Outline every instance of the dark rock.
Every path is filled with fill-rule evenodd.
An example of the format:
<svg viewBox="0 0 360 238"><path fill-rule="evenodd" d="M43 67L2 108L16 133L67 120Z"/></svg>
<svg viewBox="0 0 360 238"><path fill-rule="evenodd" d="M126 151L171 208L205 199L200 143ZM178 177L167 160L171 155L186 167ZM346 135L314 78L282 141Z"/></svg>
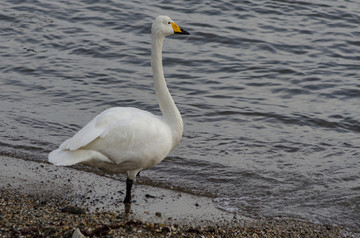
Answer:
<svg viewBox="0 0 360 238"><path fill-rule="evenodd" d="M86 213L85 210L79 207L75 206L67 206L63 208L62 207L61 212L65 213L76 214L84 214Z"/></svg>
<svg viewBox="0 0 360 238"><path fill-rule="evenodd" d="M146 194L145 197L148 198L155 198L157 197L149 194Z"/></svg>

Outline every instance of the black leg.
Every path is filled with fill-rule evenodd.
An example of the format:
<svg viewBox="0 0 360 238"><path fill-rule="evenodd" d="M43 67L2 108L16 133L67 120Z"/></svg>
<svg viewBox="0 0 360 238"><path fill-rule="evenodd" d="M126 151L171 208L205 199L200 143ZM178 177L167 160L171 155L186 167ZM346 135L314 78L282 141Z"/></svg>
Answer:
<svg viewBox="0 0 360 238"><path fill-rule="evenodd" d="M127 177L126 186L126 196L124 200L124 203L131 203L131 189L133 184L133 180L132 180L128 178Z"/></svg>

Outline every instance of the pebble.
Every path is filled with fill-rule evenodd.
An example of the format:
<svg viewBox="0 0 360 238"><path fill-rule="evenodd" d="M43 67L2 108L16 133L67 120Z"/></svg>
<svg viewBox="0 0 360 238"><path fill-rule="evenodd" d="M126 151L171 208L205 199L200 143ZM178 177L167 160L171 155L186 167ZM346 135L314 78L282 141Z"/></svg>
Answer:
<svg viewBox="0 0 360 238"><path fill-rule="evenodd" d="M77 228L72 235L72 238L86 238L86 236L84 236L81 232L79 228Z"/></svg>
<svg viewBox="0 0 360 238"><path fill-rule="evenodd" d="M65 206L65 207L60 209L62 213L63 211L64 213L66 212L72 214L84 214L86 213L84 209L76 206Z"/></svg>

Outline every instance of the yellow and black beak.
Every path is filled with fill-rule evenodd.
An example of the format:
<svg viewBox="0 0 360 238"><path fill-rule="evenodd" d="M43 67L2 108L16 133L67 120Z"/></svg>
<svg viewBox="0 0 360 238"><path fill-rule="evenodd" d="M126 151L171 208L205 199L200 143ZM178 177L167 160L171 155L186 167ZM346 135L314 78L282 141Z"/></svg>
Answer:
<svg viewBox="0 0 360 238"><path fill-rule="evenodd" d="M175 23L173 22L171 22L171 24L175 34L179 34L190 35L190 33L184 30Z"/></svg>

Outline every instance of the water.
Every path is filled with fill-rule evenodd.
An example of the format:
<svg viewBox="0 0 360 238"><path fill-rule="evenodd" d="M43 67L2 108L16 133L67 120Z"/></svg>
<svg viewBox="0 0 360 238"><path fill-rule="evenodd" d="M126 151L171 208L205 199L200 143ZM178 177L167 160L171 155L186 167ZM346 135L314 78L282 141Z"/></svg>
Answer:
<svg viewBox="0 0 360 238"><path fill-rule="evenodd" d="M287 216L323 223L332 223L360 227L360 75L360 3L356 1L181 1L175 0L170 3L154 1L57 1L26 1L2 0L0 12L0 70L1 74L0 87L0 154L46 162L47 153L71 136L97 114L111 106L131 106L159 113L154 94L150 64L150 25L158 14L165 14L191 33L190 37L174 36L166 39L164 49L164 66L169 88L183 116L185 124L184 136L179 147L162 163L150 170L143 172L140 182L214 197L217 207L248 216Z"/></svg>

